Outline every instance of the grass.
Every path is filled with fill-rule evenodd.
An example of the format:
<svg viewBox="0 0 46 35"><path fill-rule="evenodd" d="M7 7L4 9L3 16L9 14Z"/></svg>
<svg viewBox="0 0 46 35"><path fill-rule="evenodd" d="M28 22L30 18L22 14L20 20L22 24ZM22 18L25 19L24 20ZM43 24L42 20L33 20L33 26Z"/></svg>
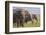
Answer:
<svg viewBox="0 0 46 35"><path fill-rule="evenodd" d="M24 23L24 27L40 27L40 18L38 16L38 22L37 20L33 20L34 22L33 23L30 21L29 21L26 23ZM14 24L13 22L13 28L16 28L17 27L15 22Z"/></svg>
<svg viewBox="0 0 46 35"><path fill-rule="evenodd" d="M24 23L24 27L40 27L40 21L38 22L34 20L33 24L31 21L29 21L26 23ZM14 29L15 28L17 27L15 22L13 25Z"/></svg>
<svg viewBox="0 0 46 35"><path fill-rule="evenodd" d="M30 20L28 23L27 21L27 25L25 22L24 27L39 27L40 25L40 23L36 22L32 23Z"/></svg>

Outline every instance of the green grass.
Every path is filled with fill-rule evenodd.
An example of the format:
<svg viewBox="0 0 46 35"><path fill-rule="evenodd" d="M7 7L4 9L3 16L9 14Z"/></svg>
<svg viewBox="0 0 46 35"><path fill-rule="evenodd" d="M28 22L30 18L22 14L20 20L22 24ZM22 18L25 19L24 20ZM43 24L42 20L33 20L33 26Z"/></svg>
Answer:
<svg viewBox="0 0 46 35"><path fill-rule="evenodd" d="M40 23L36 22L32 23L30 20L28 23L27 21L27 25L25 22L24 27L39 27L40 25Z"/></svg>
<svg viewBox="0 0 46 35"><path fill-rule="evenodd" d="M29 21L26 23L24 23L24 27L40 27L40 18L38 16L38 21L34 20L33 24L31 21ZM14 24L13 22L13 28L16 28L17 27L15 22Z"/></svg>
<svg viewBox="0 0 46 35"><path fill-rule="evenodd" d="M34 20L33 24L31 21L29 21L26 23L24 23L24 27L40 27L40 21L38 22ZM15 28L17 27L15 22L13 25L14 29Z"/></svg>

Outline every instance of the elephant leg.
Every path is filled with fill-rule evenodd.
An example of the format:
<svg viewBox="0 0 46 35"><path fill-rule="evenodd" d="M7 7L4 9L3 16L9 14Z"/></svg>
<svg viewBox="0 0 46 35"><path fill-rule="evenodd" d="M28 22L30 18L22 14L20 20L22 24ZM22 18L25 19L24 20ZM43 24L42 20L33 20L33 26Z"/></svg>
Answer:
<svg viewBox="0 0 46 35"><path fill-rule="evenodd" d="M24 27L24 25L23 21L20 21L20 26L23 27Z"/></svg>
<svg viewBox="0 0 46 35"><path fill-rule="evenodd" d="M31 20L33 25L34 22L33 19Z"/></svg>
<svg viewBox="0 0 46 35"><path fill-rule="evenodd" d="M37 19L36 22L36 24L40 21Z"/></svg>
<svg viewBox="0 0 46 35"><path fill-rule="evenodd" d="M21 26L20 25L20 20L18 18L17 23L17 27Z"/></svg>
<svg viewBox="0 0 46 35"><path fill-rule="evenodd" d="M33 20L32 23L33 25Z"/></svg>
<svg viewBox="0 0 46 35"><path fill-rule="evenodd" d="M19 26L24 27L24 24L22 23L19 24L21 25Z"/></svg>
<svg viewBox="0 0 46 35"><path fill-rule="evenodd" d="M24 24L22 22L22 27L24 27Z"/></svg>
<svg viewBox="0 0 46 35"><path fill-rule="evenodd" d="M24 27L24 20L22 18L20 21L20 26L23 27Z"/></svg>
<svg viewBox="0 0 46 35"><path fill-rule="evenodd" d="M37 24L38 23L38 19L36 18L35 17L36 23Z"/></svg>

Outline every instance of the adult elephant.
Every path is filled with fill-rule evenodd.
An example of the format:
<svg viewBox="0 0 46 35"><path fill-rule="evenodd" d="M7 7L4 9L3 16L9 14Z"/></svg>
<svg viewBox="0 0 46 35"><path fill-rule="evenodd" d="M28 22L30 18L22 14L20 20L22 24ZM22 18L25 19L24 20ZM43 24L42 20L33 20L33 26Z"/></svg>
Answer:
<svg viewBox="0 0 46 35"><path fill-rule="evenodd" d="M31 19L31 15L26 9L25 20L26 24L27 22L33 20Z"/></svg>
<svg viewBox="0 0 46 35"><path fill-rule="evenodd" d="M25 26L23 25L25 21L25 10L21 9L17 10L13 15L13 23L17 22L16 23L18 28L20 26L23 27Z"/></svg>
<svg viewBox="0 0 46 35"><path fill-rule="evenodd" d="M38 23L39 19L39 15L33 14L32 15L32 20L36 20L36 25Z"/></svg>
<svg viewBox="0 0 46 35"><path fill-rule="evenodd" d="M16 22L18 28L20 26L23 27L24 27L24 23L30 20L31 19L30 15L28 11L23 9L20 9L16 11L14 15L13 13L13 23Z"/></svg>
<svg viewBox="0 0 46 35"><path fill-rule="evenodd" d="M37 15L33 14L30 14L30 13L26 11L25 22L28 23L26 22L31 21L33 25L34 22L34 18L38 23L38 20Z"/></svg>

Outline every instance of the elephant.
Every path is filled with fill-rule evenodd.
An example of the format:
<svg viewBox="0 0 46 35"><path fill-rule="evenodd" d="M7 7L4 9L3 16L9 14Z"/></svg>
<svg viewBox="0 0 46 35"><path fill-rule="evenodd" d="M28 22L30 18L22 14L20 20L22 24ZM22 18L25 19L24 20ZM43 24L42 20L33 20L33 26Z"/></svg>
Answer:
<svg viewBox="0 0 46 35"><path fill-rule="evenodd" d="M36 21L37 19L36 15L32 14L32 16L27 10L21 9L17 10L13 15L13 23L16 23L17 25L17 27L24 27L24 26L25 21L27 24L28 21L32 21L32 25L33 23L34 18Z"/></svg>
<svg viewBox="0 0 46 35"><path fill-rule="evenodd" d="M17 27L22 26L20 27L24 27L24 23L26 22L26 24L28 20L29 22L30 18L31 20L30 15L27 10L21 9L19 10L17 10L16 13L13 14L13 23L17 23Z"/></svg>

